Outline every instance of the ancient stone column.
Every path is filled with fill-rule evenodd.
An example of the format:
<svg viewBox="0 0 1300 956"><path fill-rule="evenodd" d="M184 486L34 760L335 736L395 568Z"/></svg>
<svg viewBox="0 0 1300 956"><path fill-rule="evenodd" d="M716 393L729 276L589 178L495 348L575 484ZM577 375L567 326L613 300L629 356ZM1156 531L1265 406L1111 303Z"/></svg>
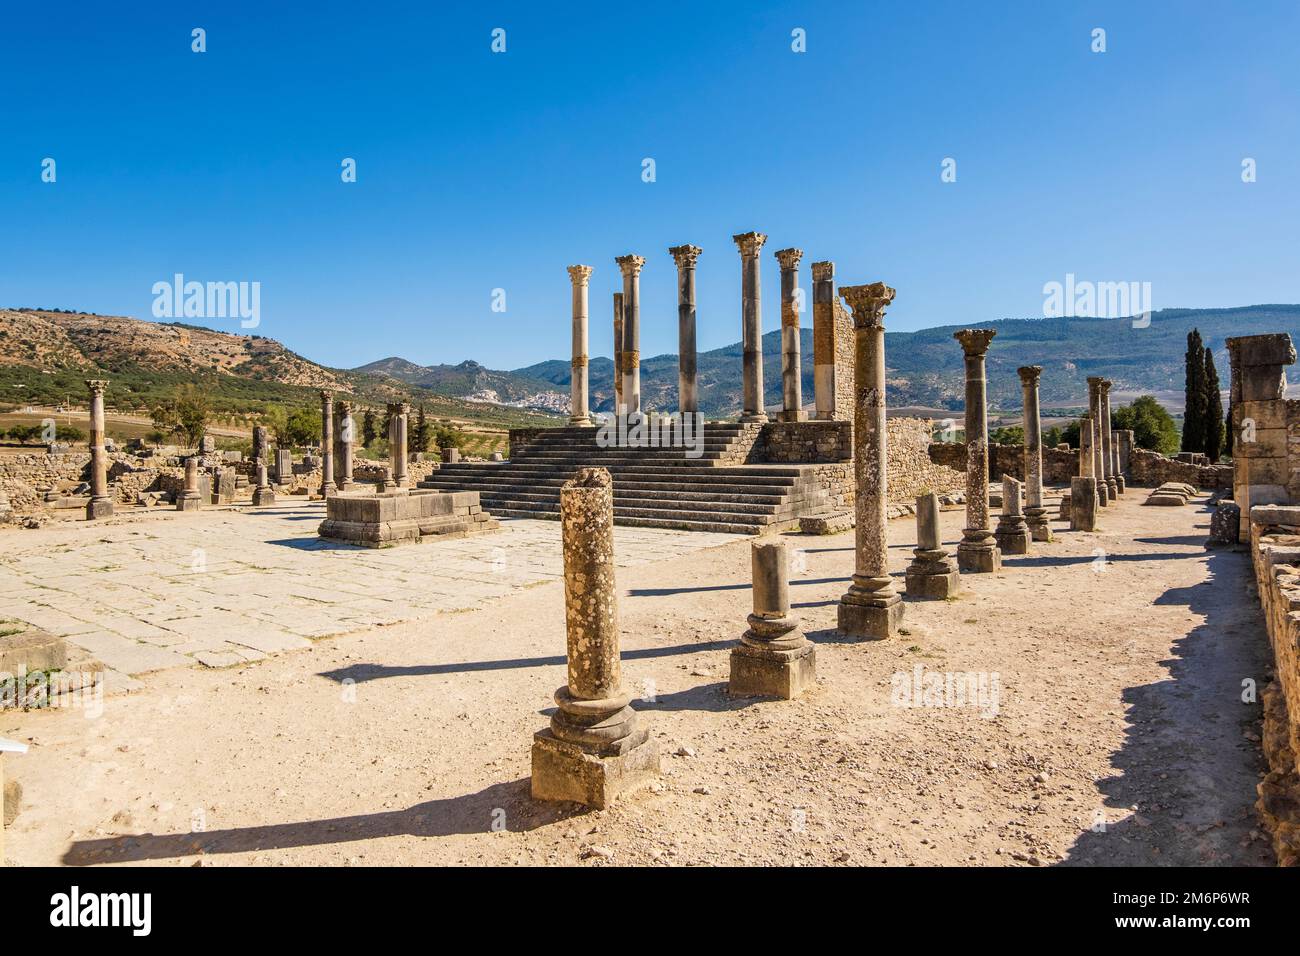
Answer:
<svg viewBox="0 0 1300 956"><path fill-rule="evenodd" d="M408 449L408 417L411 405L404 403L389 403L387 407L390 418L390 459L393 483L396 488L408 488L407 473Z"/></svg>
<svg viewBox="0 0 1300 956"><path fill-rule="evenodd" d="M779 416L782 421L806 421L806 415L802 410L800 323L798 289L798 266L803 254L802 250L791 248L777 251L775 255L780 265L782 348L782 381L783 409Z"/></svg>
<svg viewBox="0 0 1300 956"><path fill-rule="evenodd" d="M355 423L353 417L354 404L349 401L339 401L337 408L338 420L336 476L336 486L339 491L349 490L355 483L353 478L355 433Z"/></svg>
<svg viewBox="0 0 1300 956"><path fill-rule="evenodd" d="M1117 443L1117 477L1122 476L1129 471L1134 435L1134 430L1121 429L1116 431Z"/></svg>
<svg viewBox="0 0 1300 956"><path fill-rule="evenodd" d="M322 425L321 448L322 470L321 496L326 497L336 490L334 467L334 424L333 393L327 390L321 390L320 395L322 406Z"/></svg>
<svg viewBox="0 0 1300 956"><path fill-rule="evenodd" d="M114 514L114 502L108 491L107 465L107 453L105 447L105 427L104 392L109 382L102 380L87 380L86 384L90 391L90 489L91 496L86 508L87 520L106 518Z"/></svg>
<svg viewBox="0 0 1300 956"><path fill-rule="evenodd" d="M779 538L765 537L751 543L751 563L753 586L753 612L747 618L748 627L731 653L728 692L735 697L770 697L793 699L815 683L815 650L800 628L799 618L791 615L789 596L789 560L787 543Z"/></svg>
<svg viewBox="0 0 1300 956"><path fill-rule="evenodd" d="M831 420L835 418L836 400L834 290L834 264L831 260L812 263L813 293L813 311L815 415L817 420Z"/></svg>
<svg viewBox="0 0 1300 956"><path fill-rule="evenodd" d="M622 354L623 400L626 404L628 414L641 412L639 358L639 325L640 315L639 292L639 274L646 261L644 257L637 255L624 255L615 259L622 273L624 288L624 319L622 343Z"/></svg>
<svg viewBox="0 0 1300 956"><path fill-rule="evenodd" d="M572 288L572 348L571 371L571 415L568 424L583 427L592 425L589 408L588 353L588 296L589 280L593 270L589 265L574 265L567 268Z"/></svg>
<svg viewBox="0 0 1300 956"><path fill-rule="evenodd" d="M914 559L906 570L906 593L910 599L945 599L955 596L960 591L960 575L957 566L941 543L939 524L939 501L936 493L930 492L916 498L916 514L918 545L914 550Z"/></svg>
<svg viewBox="0 0 1300 956"><path fill-rule="evenodd" d="M700 247L692 245L680 245L669 248L669 252L674 258L678 272L679 366L679 412L683 418L698 414L697 336L696 285L695 276L697 260L702 251Z"/></svg>
<svg viewBox="0 0 1300 956"><path fill-rule="evenodd" d="M631 696L622 685L613 542L613 488L608 470L585 467L561 488L560 511L564 569L568 683L554 693L557 708L548 728L535 734L532 752L531 794L535 799L573 801L602 810L623 793L649 783L659 772L659 752L629 705Z"/></svg>
<svg viewBox="0 0 1300 956"><path fill-rule="evenodd" d="M1096 488L1098 484L1098 480L1090 475L1071 478L1071 530L1095 531L1097 526L1098 500Z"/></svg>
<svg viewBox="0 0 1300 956"><path fill-rule="evenodd" d="M1101 409L1101 377L1091 375L1087 380L1089 388L1089 410L1093 431L1091 446L1093 461L1090 475L1096 479L1098 503L1099 507L1107 507L1109 502L1109 487L1106 482L1106 477L1103 452L1103 425Z"/></svg>
<svg viewBox="0 0 1300 956"><path fill-rule="evenodd" d="M269 460L269 435L267 427L258 425L253 427L252 459L255 461L260 460Z"/></svg>
<svg viewBox="0 0 1300 956"><path fill-rule="evenodd" d="M886 391L883 317L896 292L881 281L866 285L840 287L840 293L852 311L855 334L855 366L857 397L853 435L855 483L855 570L849 590L841 598L838 611L838 629L844 633L868 639L882 639L895 635L905 610L889 573L887 543L887 503Z"/></svg>
<svg viewBox="0 0 1300 956"><path fill-rule="evenodd" d="M982 573L994 572L1001 569L1001 554L990 527L989 504L989 469L987 427L986 353L996 332L992 329L964 329L953 334L963 347L965 366L965 428L967 448L967 525L957 549L959 569L965 572Z"/></svg>
<svg viewBox="0 0 1300 956"><path fill-rule="evenodd" d="M273 504L275 500L274 491L269 481L266 461L260 458L256 463L256 485L253 492L252 501L253 505L258 507Z"/></svg>
<svg viewBox="0 0 1300 956"><path fill-rule="evenodd" d="M1025 554L1029 553L1030 530L1022 510L1021 500L1022 494L1022 483L1012 476L1004 475L1002 485L1003 503L995 538L1003 554Z"/></svg>
<svg viewBox="0 0 1300 956"><path fill-rule="evenodd" d="M1286 366L1296 363L1297 353L1288 332L1227 338L1231 379L1230 388L1230 405L1233 434L1233 498L1240 509L1239 541L1248 541L1250 534L1250 511L1255 505L1291 503L1291 464L1294 453L1291 448L1288 405L1286 401Z"/></svg>
<svg viewBox="0 0 1300 956"><path fill-rule="evenodd" d="M176 511L196 511L201 509L202 504L199 486L199 461L196 455L185 459L184 489L176 495Z"/></svg>
<svg viewBox="0 0 1300 956"><path fill-rule="evenodd" d="M764 391L762 353L760 251L767 237L757 231L732 236L742 256L742 315L743 385L741 422L763 423L768 420L764 407Z"/></svg>
<svg viewBox="0 0 1300 956"><path fill-rule="evenodd" d="M1024 464L1026 480L1026 498L1025 517L1033 541L1051 542L1053 538L1049 520L1043 502L1041 427L1039 385L1042 368L1038 366L1028 366L1017 369L1022 385L1024 432Z"/></svg>
<svg viewBox="0 0 1300 956"><path fill-rule="evenodd" d="M1108 490L1108 497L1112 502L1118 498L1119 486L1115 473L1115 459L1111 418L1110 388L1113 382L1103 379L1099 383L1099 421L1101 429L1101 447L1103 468Z"/></svg>
<svg viewBox="0 0 1300 956"><path fill-rule="evenodd" d="M622 346L625 320L624 313L624 300L623 293L613 293L614 353L614 412L616 416L625 414L622 369L623 369Z"/></svg>

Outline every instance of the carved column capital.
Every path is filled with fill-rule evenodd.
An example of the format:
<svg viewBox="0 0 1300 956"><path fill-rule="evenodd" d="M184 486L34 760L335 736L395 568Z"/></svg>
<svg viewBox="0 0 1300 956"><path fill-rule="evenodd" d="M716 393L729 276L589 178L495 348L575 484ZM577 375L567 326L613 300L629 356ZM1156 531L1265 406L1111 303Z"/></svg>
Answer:
<svg viewBox="0 0 1300 956"><path fill-rule="evenodd" d="M86 380L85 383L92 393L102 396L104 392L109 384L109 380Z"/></svg>
<svg viewBox="0 0 1300 956"><path fill-rule="evenodd" d="M593 267L588 265L572 265L567 267L567 271L570 277L572 283L576 286L586 286L593 272Z"/></svg>
<svg viewBox="0 0 1300 956"><path fill-rule="evenodd" d="M667 251L673 256L678 268L691 267L695 266L699 256L702 252L702 248L697 246L687 244L671 247Z"/></svg>
<svg viewBox="0 0 1300 956"><path fill-rule="evenodd" d="M814 281L833 280L834 276L834 263L831 261L821 261L812 263L811 267L812 277Z"/></svg>
<svg viewBox="0 0 1300 956"><path fill-rule="evenodd" d="M971 357L983 356L987 352L990 343L997 333L995 329L963 329L954 333L954 338L960 342L966 356Z"/></svg>
<svg viewBox="0 0 1300 956"><path fill-rule="evenodd" d="M1025 366L1017 369L1017 372L1023 384L1027 386L1036 386L1039 384L1042 370L1042 366Z"/></svg>
<svg viewBox="0 0 1300 956"><path fill-rule="evenodd" d="M615 262L619 267L623 276L629 278L638 276L646 261L645 257L637 255L630 254L621 256L615 258Z"/></svg>
<svg viewBox="0 0 1300 956"><path fill-rule="evenodd" d="M782 270L784 271L797 269L803 255L803 251L796 248L787 248L775 252L774 255L778 261Z"/></svg>
<svg viewBox="0 0 1300 956"><path fill-rule="evenodd" d="M733 239L744 258L756 258L767 238L765 234L754 232L733 235Z"/></svg>
<svg viewBox="0 0 1300 956"><path fill-rule="evenodd" d="M883 320L886 309L892 302L897 291L881 282L868 284L840 287L839 293L848 305L852 313L854 327L858 329L883 327Z"/></svg>

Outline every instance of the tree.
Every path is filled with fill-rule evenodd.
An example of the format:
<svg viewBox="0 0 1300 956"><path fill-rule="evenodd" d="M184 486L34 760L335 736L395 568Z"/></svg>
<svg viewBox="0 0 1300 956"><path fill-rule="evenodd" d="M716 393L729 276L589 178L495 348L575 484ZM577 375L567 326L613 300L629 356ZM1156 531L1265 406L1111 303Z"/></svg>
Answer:
<svg viewBox="0 0 1300 956"><path fill-rule="evenodd" d="M367 407L364 413L362 429L362 446L368 448L374 441L376 437L376 416L373 408Z"/></svg>
<svg viewBox="0 0 1300 956"><path fill-rule="evenodd" d="M261 421L274 433L276 445L283 447L306 446L319 439L322 429L321 411L299 406L291 409L280 406L271 406L267 410Z"/></svg>
<svg viewBox="0 0 1300 956"><path fill-rule="evenodd" d="M211 417L207 395L191 383L177 388L172 397L156 405L151 413L154 427L163 433L183 436L187 447L195 447L201 442Z"/></svg>
<svg viewBox="0 0 1300 956"><path fill-rule="evenodd" d="M1224 426L1224 412L1220 390L1220 384L1211 349L1207 348L1205 352L1204 378L1205 384L1205 410L1203 447L1209 461L1216 464L1223 452Z"/></svg>
<svg viewBox="0 0 1300 956"><path fill-rule="evenodd" d="M429 445L432 435L430 426L426 419L424 407L422 403L418 409L415 427L412 431L412 451L419 452L425 452L429 450Z"/></svg>
<svg viewBox="0 0 1300 956"><path fill-rule="evenodd" d="M1135 446L1170 455L1178 450L1180 442L1177 427L1172 417L1152 395L1140 396L1129 405L1113 409L1113 428L1117 430L1133 430Z"/></svg>
<svg viewBox="0 0 1300 956"><path fill-rule="evenodd" d="M434 438L438 448L462 447L467 437L457 428L448 422L440 422L435 425L433 429Z"/></svg>
<svg viewBox="0 0 1300 956"><path fill-rule="evenodd" d="M1022 426L1005 426L994 429L990 436L990 442L1007 445L1023 445L1025 441L1024 430Z"/></svg>
<svg viewBox="0 0 1300 956"><path fill-rule="evenodd" d="M1194 329L1187 335L1187 349L1185 353L1185 398L1183 428L1181 440L1181 450L1187 452L1203 452L1206 429L1207 402L1206 395L1204 346L1198 329Z"/></svg>

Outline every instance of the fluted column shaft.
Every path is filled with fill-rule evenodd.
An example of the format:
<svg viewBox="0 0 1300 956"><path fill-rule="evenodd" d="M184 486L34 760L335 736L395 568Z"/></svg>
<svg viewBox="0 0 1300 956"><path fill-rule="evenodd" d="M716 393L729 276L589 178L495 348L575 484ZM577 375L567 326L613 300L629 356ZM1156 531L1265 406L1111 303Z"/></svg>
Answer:
<svg viewBox="0 0 1300 956"><path fill-rule="evenodd" d="M743 378L741 422L767 422L767 417L764 408L764 390L762 356L760 251L767 238L763 233L751 232L733 236L742 257L742 318Z"/></svg>
<svg viewBox="0 0 1300 956"><path fill-rule="evenodd" d="M967 521L958 550L959 570L978 573L998 570L1001 565L1001 553L994 540L990 525L989 504L989 460L988 455L986 357L989 344L996 333L991 329L966 329L953 334L963 346L965 369L965 422L967 453Z"/></svg>
<svg viewBox="0 0 1300 956"><path fill-rule="evenodd" d="M572 324L571 395L571 408L570 425L587 426L592 424L589 408L588 352L589 282L593 267L584 265L575 265L567 268L571 280Z"/></svg>
<svg viewBox="0 0 1300 956"><path fill-rule="evenodd" d="M678 272L679 366L679 412L684 416L699 412L698 396L697 353L696 264L702 248L691 245L680 245L669 249L675 260Z"/></svg>
<svg viewBox="0 0 1300 956"><path fill-rule="evenodd" d="M390 416L390 459L394 483L399 488L407 488L408 428L408 417L411 405L405 403L389 403L388 408Z"/></svg>
<svg viewBox="0 0 1300 956"><path fill-rule="evenodd" d="M337 485L338 490L345 490L353 484L355 425L353 418L353 402L341 400L338 404L338 417L339 421L338 438Z"/></svg>
<svg viewBox="0 0 1300 956"><path fill-rule="evenodd" d="M624 413L623 370L623 340L625 320L624 296L622 292L613 293L613 317L614 337L613 341L614 359L614 411L616 416Z"/></svg>
<svg viewBox="0 0 1300 956"><path fill-rule="evenodd" d="M798 293L798 266L803 254L801 250L792 248L778 251L775 255L780 265L782 346L782 385L783 407L780 417L782 421L800 421L806 418L802 411L800 324Z"/></svg>
<svg viewBox="0 0 1300 956"><path fill-rule="evenodd" d="M615 258L623 277L624 301L623 353L621 357L623 364L623 394L628 413L640 413L641 407L639 360L639 325L640 315L639 292L639 274L646 261L644 257L636 255L626 255Z"/></svg>

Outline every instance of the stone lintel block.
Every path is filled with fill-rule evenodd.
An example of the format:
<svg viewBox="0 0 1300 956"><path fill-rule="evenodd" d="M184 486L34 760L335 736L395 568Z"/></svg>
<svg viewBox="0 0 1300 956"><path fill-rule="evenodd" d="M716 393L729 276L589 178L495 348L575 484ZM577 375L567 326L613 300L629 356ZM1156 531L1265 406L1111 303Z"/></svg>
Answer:
<svg viewBox="0 0 1300 956"><path fill-rule="evenodd" d="M1275 457L1285 457L1287 446L1287 430L1283 428L1256 427L1254 442L1236 441L1233 448L1235 459L1252 459Z"/></svg>
<svg viewBox="0 0 1300 956"><path fill-rule="evenodd" d="M1001 551L997 546L981 545L971 546L964 542L957 547L958 568L961 572L972 573L991 573L1000 571L1002 566Z"/></svg>
<svg viewBox="0 0 1300 956"><path fill-rule="evenodd" d="M1295 364L1297 355L1289 333L1270 333L1250 336L1232 337L1225 341L1229 348L1234 351L1237 363L1243 371L1255 366L1281 366Z"/></svg>
<svg viewBox="0 0 1300 956"><path fill-rule="evenodd" d="M741 644L732 649L730 660L730 673L728 692L732 697L771 697L788 700L796 697L816 683L815 664L815 645L806 642L802 647L789 650L775 650Z"/></svg>
<svg viewBox="0 0 1300 956"><path fill-rule="evenodd" d="M63 669L67 662L66 641L39 628L29 626L23 631L0 638L0 674L16 675L23 670L30 672ZM0 622L0 631L11 625Z"/></svg>
<svg viewBox="0 0 1300 956"><path fill-rule="evenodd" d="M1173 493L1155 492L1148 497L1143 505L1156 506L1184 506L1187 502L1186 498L1181 495Z"/></svg>
<svg viewBox="0 0 1300 956"><path fill-rule="evenodd" d="M659 746L648 737L621 753L605 756L589 753L578 745L556 738L549 728L535 733L531 757L531 794L534 800L568 801L585 805L594 809L605 809L617 800L653 782L660 774Z"/></svg>
<svg viewBox="0 0 1300 956"><path fill-rule="evenodd" d="M896 636L904 614L904 606L899 598L895 595L894 600L883 605L861 604L841 599L838 608L838 630L842 633L868 640L882 640Z"/></svg>
<svg viewBox="0 0 1300 956"><path fill-rule="evenodd" d="M1254 422L1256 429L1263 428L1268 429L1285 428L1287 424L1287 403L1283 401L1243 401L1238 403L1235 413L1237 423L1249 418Z"/></svg>
<svg viewBox="0 0 1300 956"><path fill-rule="evenodd" d="M1257 504L1250 509L1250 521L1261 525L1300 529L1300 506L1296 505L1262 504Z"/></svg>
<svg viewBox="0 0 1300 956"><path fill-rule="evenodd" d="M954 597L961 591L960 573L956 568L936 573L931 573L909 568L905 577L906 596L911 599L928 600L939 600Z"/></svg>

